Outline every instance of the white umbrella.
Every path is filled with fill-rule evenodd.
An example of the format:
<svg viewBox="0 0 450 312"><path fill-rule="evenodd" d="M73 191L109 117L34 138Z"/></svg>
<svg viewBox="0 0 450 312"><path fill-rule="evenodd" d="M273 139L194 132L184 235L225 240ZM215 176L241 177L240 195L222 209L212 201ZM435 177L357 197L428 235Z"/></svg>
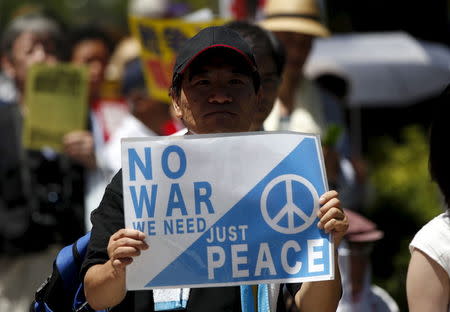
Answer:
<svg viewBox="0 0 450 312"><path fill-rule="evenodd" d="M350 93L348 97L349 106L357 107L406 105L415 103L428 97L438 94L450 81L450 51L445 45L420 41L403 32L395 32L393 33L379 33L338 35L327 38L320 38L315 40L314 45L305 67L305 72L308 77L314 78L325 72L332 72L343 75L350 81Z"/></svg>

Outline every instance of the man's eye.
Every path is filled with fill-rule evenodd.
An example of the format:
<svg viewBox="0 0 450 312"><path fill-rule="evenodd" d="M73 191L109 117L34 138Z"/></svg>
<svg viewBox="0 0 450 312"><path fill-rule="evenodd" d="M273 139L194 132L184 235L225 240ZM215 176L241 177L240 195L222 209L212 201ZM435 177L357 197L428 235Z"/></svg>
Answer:
<svg viewBox="0 0 450 312"><path fill-rule="evenodd" d="M195 80L194 85L207 85L209 84L209 80L205 79L200 79L196 81Z"/></svg>
<svg viewBox="0 0 450 312"><path fill-rule="evenodd" d="M35 48L34 47L30 47L25 49L24 48L25 55L31 55L35 50Z"/></svg>

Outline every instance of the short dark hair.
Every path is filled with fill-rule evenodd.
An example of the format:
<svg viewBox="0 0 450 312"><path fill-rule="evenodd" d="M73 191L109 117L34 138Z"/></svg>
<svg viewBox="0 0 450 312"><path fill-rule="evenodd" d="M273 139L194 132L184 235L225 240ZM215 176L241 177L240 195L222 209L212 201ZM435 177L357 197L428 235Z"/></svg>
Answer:
<svg viewBox="0 0 450 312"><path fill-rule="evenodd" d="M173 78L172 83L169 89L169 96L172 98L177 99L180 97L181 93L182 75L177 75Z"/></svg>
<svg viewBox="0 0 450 312"><path fill-rule="evenodd" d="M249 44L254 51L267 51L271 55L276 66L277 74L280 78L282 75L285 63L286 57L285 49L280 41L276 37L273 33L254 24L248 22L242 21L234 21L223 25L234 30L240 34Z"/></svg>
<svg viewBox="0 0 450 312"><path fill-rule="evenodd" d="M438 98L434 112L429 135L430 152L429 157L429 168L432 179L437 183L444 196L447 206L450 202L450 150L447 143L448 141L449 125L448 121L450 114L450 83Z"/></svg>
<svg viewBox="0 0 450 312"><path fill-rule="evenodd" d="M22 15L15 18L9 23L2 34L1 43L1 54L12 60L12 47L15 41L23 32L44 33L49 35L50 39L55 42L57 56L63 59L66 54L65 52L66 40L64 39L63 26L48 14L37 12Z"/></svg>
<svg viewBox="0 0 450 312"><path fill-rule="evenodd" d="M86 24L79 27L73 30L70 35L71 51L71 56L72 56L74 49L76 45L83 41L90 40L98 40L102 41L105 45L110 55L113 52L115 45L110 35L102 26L95 24Z"/></svg>

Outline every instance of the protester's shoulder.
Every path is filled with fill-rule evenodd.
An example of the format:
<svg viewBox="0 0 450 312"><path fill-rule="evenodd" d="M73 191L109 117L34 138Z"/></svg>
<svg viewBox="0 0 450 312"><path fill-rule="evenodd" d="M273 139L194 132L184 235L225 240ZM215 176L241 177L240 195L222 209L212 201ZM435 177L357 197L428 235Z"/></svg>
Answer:
<svg viewBox="0 0 450 312"><path fill-rule="evenodd" d="M447 211L434 218L421 228L416 234L410 244L410 252L414 252L414 249L418 249L426 254L435 261L450 274L450 216L448 211Z"/></svg>
<svg viewBox="0 0 450 312"><path fill-rule="evenodd" d="M412 242L419 240L426 239L438 238L443 239L450 241L450 216L449 211L447 211L437 216L424 225L416 234Z"/></svg>
<svg viewBox="0 0 450 312"><path fill-rule="evenodd" d="M122 185L122 169L120 169L114 176L109 184L107 188L110 192L114 193L120 196L122 196L123 192Z"/></svg>

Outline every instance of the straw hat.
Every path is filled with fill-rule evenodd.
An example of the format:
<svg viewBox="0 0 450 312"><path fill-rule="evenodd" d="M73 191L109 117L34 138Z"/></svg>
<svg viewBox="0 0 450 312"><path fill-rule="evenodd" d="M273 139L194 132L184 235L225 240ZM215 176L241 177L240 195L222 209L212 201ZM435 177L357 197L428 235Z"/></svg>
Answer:
<svg viewBox="0 0 450 312"><path fill-rule="evenodd" d="M111 57L105 74L108 81L109 80L118 81L122 79L123 74L126 63L134 59L135 58L139 57L141 47L139 42L136 38L132 37L127 37L118 43Z"/></svg>
<svg viewBox="0 0 450 312"><path fill-rule="evenodd" d="M320 17L320 11L316 0L268 0L264 8L264 18L260 23L261 26L271 31L283 31L296 32L321 37L329 36L330 34L327 28L321 24Z"/></svg>
<svg viewBox="0 0 450 312"><path fill-rule="evenodd" d="M160 18L164 16L168 9L169 5L169 0L130 0L129 2L128 11L129 15L141 17L156 18Z"/></svg>

